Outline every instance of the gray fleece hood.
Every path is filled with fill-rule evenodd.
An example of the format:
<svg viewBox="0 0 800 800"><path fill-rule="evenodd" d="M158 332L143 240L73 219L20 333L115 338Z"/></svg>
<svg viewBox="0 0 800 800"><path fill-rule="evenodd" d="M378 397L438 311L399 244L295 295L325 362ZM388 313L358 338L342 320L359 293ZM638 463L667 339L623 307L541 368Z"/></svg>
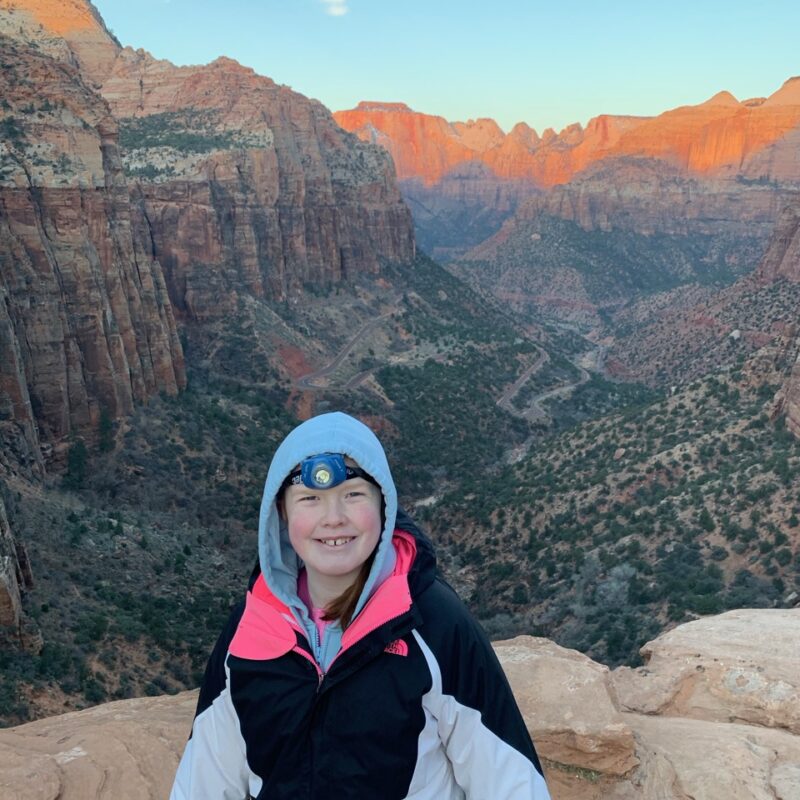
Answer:
<svg viewBox="0 0 800 800"><path fill-rule="evenodd" d="M290 607L309 633L310 641L314 642L313 627L304 604L297 598L297 579L302 563L290 543L287 529L278 512L276 498L287 475L305 458L323 453L340 453L348 456L375 479L382 492L385 505L385 522L368 579L355 610L357 615L373 592L393 572L396 556L391 541L397 514L397 494L383 447L373 432L363 423L339 411L313 417L292 430L277 449L267 475L260 512L258 545L260 566L263 577L273 594ZM330 660L323 653L321 662ZM338 628L338 624L331 624L330 628Z"/></svg>

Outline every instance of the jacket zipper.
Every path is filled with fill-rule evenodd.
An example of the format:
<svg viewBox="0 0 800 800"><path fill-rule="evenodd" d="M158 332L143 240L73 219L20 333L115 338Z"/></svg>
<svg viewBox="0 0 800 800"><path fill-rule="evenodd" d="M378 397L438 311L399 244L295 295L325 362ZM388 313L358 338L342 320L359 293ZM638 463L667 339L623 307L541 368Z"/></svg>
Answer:
<svg viewBox="0 0 800 800"><path fill-rule="evenodd" d="M351 651L353 648L370 634L376 630L398 619L408 613L410 609L407 609L392 617L383 620L364 631L355 641L348 645L346 649L339 651L332 660L328 668L328 672L340 656L347 652Z"/></svg>

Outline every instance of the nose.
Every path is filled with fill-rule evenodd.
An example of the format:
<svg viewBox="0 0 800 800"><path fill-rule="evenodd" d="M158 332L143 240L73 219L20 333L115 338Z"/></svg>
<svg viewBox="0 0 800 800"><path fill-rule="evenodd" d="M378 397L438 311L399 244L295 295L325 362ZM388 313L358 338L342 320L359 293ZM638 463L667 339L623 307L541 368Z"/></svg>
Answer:
<svg viewBox="0 0 800 800"><path fill-rule="evenodd" d="M331 493L326 499L324 510L323 524L328 527L338 527L344 524L346 520L344 505L341 498L337 494Z"/></svg>

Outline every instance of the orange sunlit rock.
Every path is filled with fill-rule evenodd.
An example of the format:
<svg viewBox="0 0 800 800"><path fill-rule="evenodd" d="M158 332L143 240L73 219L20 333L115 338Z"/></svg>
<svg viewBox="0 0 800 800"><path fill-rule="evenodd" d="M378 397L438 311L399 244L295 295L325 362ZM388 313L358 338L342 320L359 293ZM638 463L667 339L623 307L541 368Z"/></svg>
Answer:
<svg viewBox="0 0 800 800"><path fill-rule="evenodd" d="M455 128L442 117L416 113L400 102L387 104L362 102L355 110L336 112L334 118L340 126L358 135L362 140L380 144L386 148L392 155L399 178L421 177L428 184L436 183L456 165L476 158L478 152L465 144Z"/></svg>
<svg viewBox="0 0 800 800"><path fill-rule="evenodd" d="M544 187L567 183L578 173L602 159L630 156L656 158L698 175L747 172L747 165L756 162L757 177L776 180L793 176L792 159L778 151L763 159L762 154L773 146L779 149L788 133L800 127L800 78L791 78L768 99L754 98L741 103L727 91L720 92L702 104L677 108L652 118L627 116L601 115L591 120L585 128L576 123L557 133L548 129L541 136L521 122L507 135L490 119L451 124L441 117L414 112L403 103L361 103L355 110L335 112L334 117L341 126L366 140L382 144L393 155L399 178L417 178L431 186L464 161L478 161L486 164L499 179L528 179Z"/></svg>
<svg viewBox="0 0 800 800"><path fill-rule="evenodd" d="M56 35L63 36L80 31L105 30L102 23L85 0L24 0L0 0L0 9L9 10L13 9L20 13L29 12L39 24L49 32Z"/></svg>
<svg viewBox="0 0 800 800"><path fill-rule="evenodd" d="M94 6L87 0L0 0L0 33L23 42L36 42L39 49L60 60L72 62L77 59L84 77L88 79L93 88L97 88L109 72L120 48L119 44L106 27Z"/></svg>

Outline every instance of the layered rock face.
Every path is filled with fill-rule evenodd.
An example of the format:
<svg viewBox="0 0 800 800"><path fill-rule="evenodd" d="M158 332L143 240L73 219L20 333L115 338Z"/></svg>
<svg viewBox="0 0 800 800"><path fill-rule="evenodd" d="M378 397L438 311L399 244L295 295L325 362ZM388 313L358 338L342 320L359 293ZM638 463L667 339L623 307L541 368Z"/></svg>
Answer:
<svg viewBox="0 0 800 800"><path fill-rule="evenodd" d="M381 261L408 262L413 258L415 245L410 214L397 189L391 162L382 149L367 145L338 128L323 105L310 100L224 57L205 67L179 68L140 51L122 50L101 90L120 124L126 169L139 183L138 198L145 213L157 256L164 267L174 307L193 317L216 316L235 307L237 293L245 292L260 297L282 298L299 293L305 284L327 285L361 272L378 273Z"/></svg>
<svg viewBox="0 0 800 800"><path fill-rule="evenodd" d="M757 281L768 284L780 279L784 279L792 283L800 283L800 204L795 203L785 208L780 218L770 245L762 260L754 277ZM796 336L794 343L795 363L776 397L775 402L775 414L783 414L788 429L800 438L800 336Z"/></svg>
<svg viewBox="0 0 800 800"><path fill-rule="evenodd" d="M533 219L544 213L577 223L584 230L627 230L647 236L656 233L685 236L693 234L747 236L764 242L770 235L776 219L793 190L782 191L764 182L745 182L718 176L712 177L693 175L675 165L652 158L614 157L593 165L565 185L560 185L526 202L518 211L515 222ZM748 254L757 260L763 249Z"/></svg>
<svg viewBox="0 0 800 800"><path fill-rule="evenodd" d="M609 670L576 652L562 648L547 640L524 636L494 645L543 761L553 800L632 800L636 798L727 800L742 798L792 800L800 795L800 682L796 668L800 654L800 610L743 610L698 620L675 628L644 647L645 668ZM53 800L59 797L166 797L191 725L197 694L191 691L174 697L148 698L117 702L0 731L0 782L8 799Z"/></svg>
<svg viewBox="0 0 800 800"><path fill-rule="evenodd" d="M117 147L117 126L101 98L86 87L74 66L3 37L4 68L0 80L4 136L0 174L0 371L0 430L8 446L23 450L22 441L34 455L40 443L59 445L75 431L91 439L104 411L113 418L130 412L134 405L158 390L174 395L185 383L183 358L165 283L139 210L131 204Z"/></svg>

